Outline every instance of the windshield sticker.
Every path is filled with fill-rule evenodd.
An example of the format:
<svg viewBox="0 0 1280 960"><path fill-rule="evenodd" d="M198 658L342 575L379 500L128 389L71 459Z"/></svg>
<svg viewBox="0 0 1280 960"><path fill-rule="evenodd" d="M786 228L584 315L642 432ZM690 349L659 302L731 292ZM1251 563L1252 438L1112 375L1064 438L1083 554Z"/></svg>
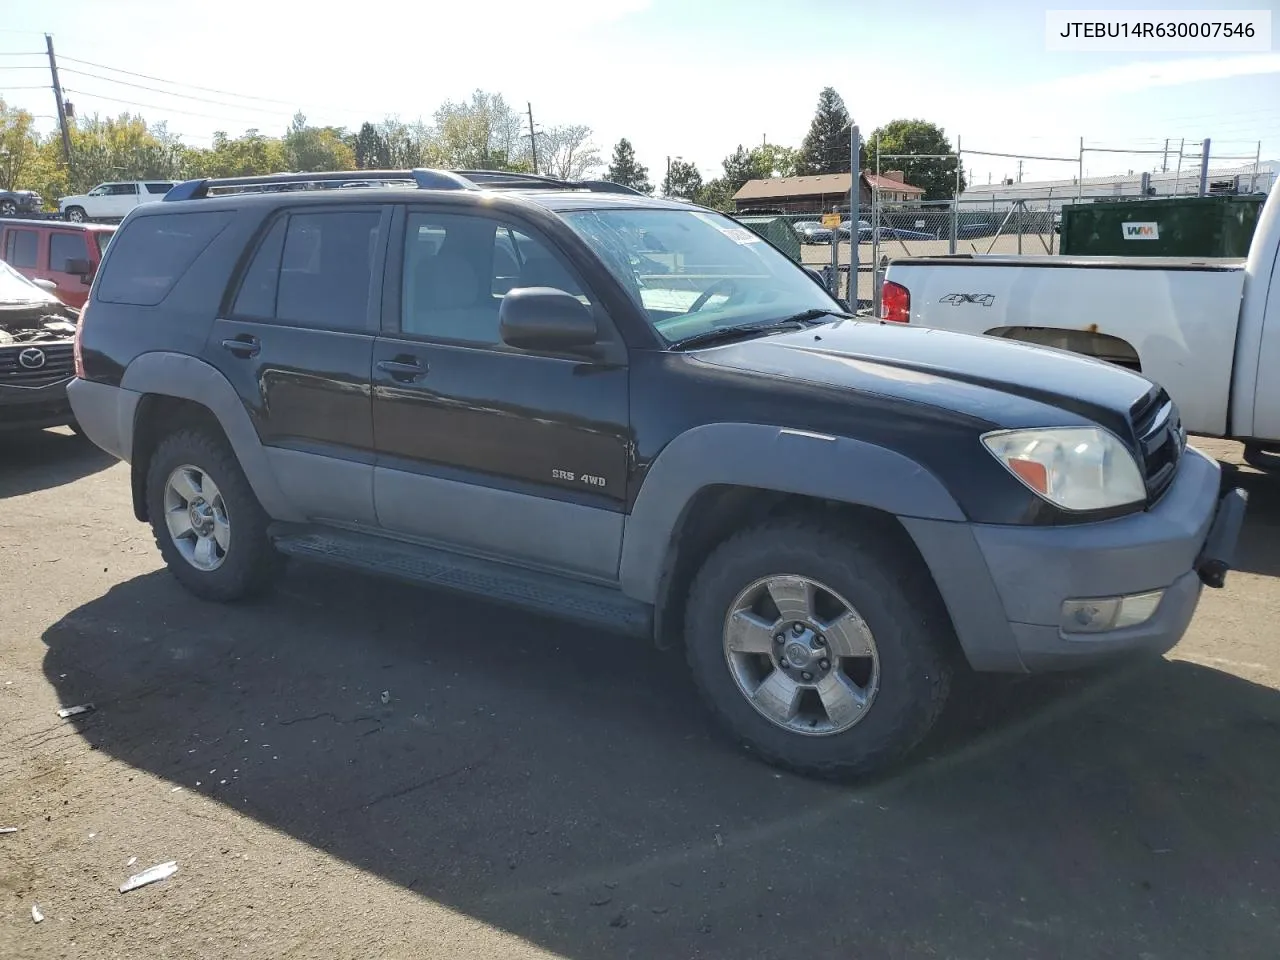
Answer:
<svg viewBox="0 0 1280 960"><path fill-rule="evenodd" d="M717 218L701 213L695 213L696 217L714 227L723 234L739 244L761 243L761 238L747 228L739 226L724 226Z"/></svg>

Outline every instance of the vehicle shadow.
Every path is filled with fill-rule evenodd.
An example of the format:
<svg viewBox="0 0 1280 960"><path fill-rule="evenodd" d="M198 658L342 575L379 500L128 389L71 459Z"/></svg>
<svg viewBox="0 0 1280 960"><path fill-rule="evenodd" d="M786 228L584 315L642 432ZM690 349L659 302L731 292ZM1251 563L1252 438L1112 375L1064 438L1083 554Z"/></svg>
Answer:
<svg viewBox="0 0 1280 960"><path fill-rule="evenodd" d="M44 672L64 704L95 702L79 733L97 750L210 797L331 855L567 958L856 956L861 957L1276 956L1280 947L1280 693L1225 673L1184 662L1161 660L1097 676L981 683L914 763L873 782L841 787L779 774L714 737L675 653L440 594L295 563L276 597L253 606L208 607L192 600L162 571L127 581L47 628ZM213 768L237 771L222 784L206 774Z"/></svg>
<svg viewBox="0 0 1280 960"><path fill-rule="evenodd" d="M70 483L107 468L118 461L88 440L65 429L24 432L13 434L0 434L0 500Z"/></svg>
<svg viewBox="0 0 1280 960"><path fill-rule="evenodd" d="M1234 565L1237 570L1268 576L1280 576L1280 477L1222 461L1223 488L1238 487L1245 490L1249 497L1245 523L1242 529Z"/></svg>

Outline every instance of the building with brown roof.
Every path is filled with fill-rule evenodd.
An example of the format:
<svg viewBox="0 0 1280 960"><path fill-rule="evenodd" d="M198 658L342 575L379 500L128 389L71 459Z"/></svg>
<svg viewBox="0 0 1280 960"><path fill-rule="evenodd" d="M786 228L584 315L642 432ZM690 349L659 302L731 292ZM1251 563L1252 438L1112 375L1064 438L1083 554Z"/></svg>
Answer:
<svg viewBox="0 0 1280 960"><path fill-rule="evenodd" d="M750 180L734 195L735 211L769 210L782 212L813 213L828 211L837 206L847 209L852 174L844 173ZM860 178L859 203L870 206L873 190L879 189L881 202L899 202L921 200L925 189L906 183L902 171L886 171L880 174L862 172Z"/></svg>

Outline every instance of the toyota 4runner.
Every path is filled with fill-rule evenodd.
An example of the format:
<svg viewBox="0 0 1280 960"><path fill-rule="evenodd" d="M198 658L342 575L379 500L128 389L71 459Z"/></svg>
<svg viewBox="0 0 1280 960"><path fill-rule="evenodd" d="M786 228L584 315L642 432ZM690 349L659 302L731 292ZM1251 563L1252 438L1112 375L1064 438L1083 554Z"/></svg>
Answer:
<svg viewBox="0 0 1280 960"><path fill-rule="evenodd" d="M717 212L640 195L618 185L500 173L412 170L191 181L130 213L107 251L77 333L71 403L86 435L131 466L134 513L150 524L171 573L198 597L231 602L266 590L288 557L312 559L450 589L686 648L688 667L714 713L736 739L770 762L826 777L864 773L902 757L936 722L956 667L1016 673L1070 667L1123 653L1167 651L1188 627L1203 585L1222 586L1245 510L1242 491L1221 495L1218 464L1188 446L1175 404L1150 380L1110 364L1045 348L856 319L809 274L759 236ZM340 185L368 179L402 187L279 191L272 184Z"/></svg>

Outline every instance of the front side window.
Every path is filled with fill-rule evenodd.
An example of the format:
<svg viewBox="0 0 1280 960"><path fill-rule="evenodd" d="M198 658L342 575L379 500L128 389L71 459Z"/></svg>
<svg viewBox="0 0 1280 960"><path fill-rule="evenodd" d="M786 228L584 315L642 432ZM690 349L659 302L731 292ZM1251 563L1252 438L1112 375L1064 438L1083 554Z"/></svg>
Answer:
<svg viewBox="0 0 1280 960"><path fill-rule="evenodd" d="M67 272L67 261L73 259L88 260L88 252L84 235L80 233L62 232L52 232L49 237L49 270Z"/></svg>
<svg viewBox="0 0 1280 960"><path fill-rule="evenodd" d="M372 264L381 218L380 210L361 209L289 215L281 253L275 316L281 322L317 328L358 330L367 328Z"/></svg>
<svg viewBox="0 0 1280 960"><path fill-rule="evenodd" d="M11 229L7 232L4 260L13 267L24 268L33 268L37 266L38 260L38 239L36 231Z"/></svg>
<svg viewBox="0 0 1280 960"><path fill-rule="evenodd" d="M514 227L491 218L456 214L413 213L408 217L404 258L401 331L420 336L487 345L500 344L498 313L503 297L513 289L537 286L559 289L590 303L579 282L545 244Z"/></svg>
<svg viewBox="0 0 1280 960"><path fill-rule="evenodd" d="M626 210L602 209L566 213L563 218L593 249L640 307L655 330L669 343L720 327L759 323L786 317L811 309L839 311L841 306L796 264L747 228L722 215L702 210L637 209Z"/></svg>

